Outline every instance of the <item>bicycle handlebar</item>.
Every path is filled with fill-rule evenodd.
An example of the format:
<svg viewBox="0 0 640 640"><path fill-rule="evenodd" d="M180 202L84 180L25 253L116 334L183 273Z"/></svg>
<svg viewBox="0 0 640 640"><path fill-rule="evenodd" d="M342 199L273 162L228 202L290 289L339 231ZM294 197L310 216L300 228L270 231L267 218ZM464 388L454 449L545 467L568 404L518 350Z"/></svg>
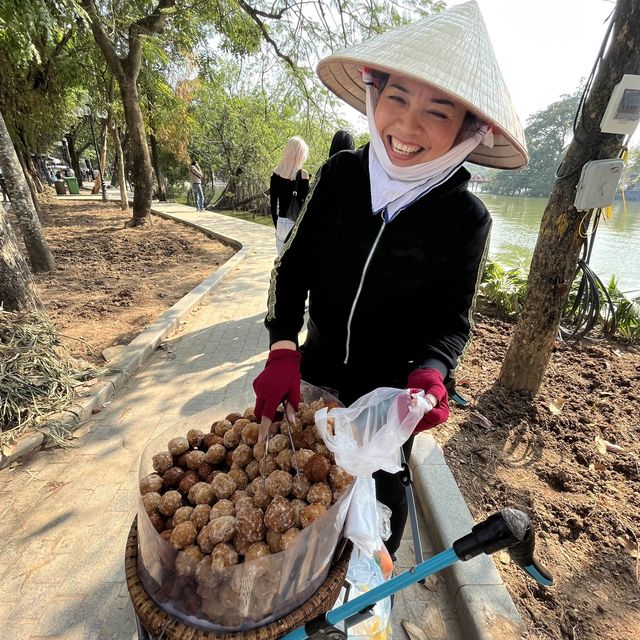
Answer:
<svg viewBox="0 0 640 640"><path fill-rule="evenodd" d="M512 561L543 586L550 586L553 582L553 578L549 571L535 558L535 533L527 514L515 509L505 508L500 512L492 515L472 528L472 532L454 542L453 549L459 559L463 561L467 561L481 553L492 554L500 550L507 549Z"/></svg>

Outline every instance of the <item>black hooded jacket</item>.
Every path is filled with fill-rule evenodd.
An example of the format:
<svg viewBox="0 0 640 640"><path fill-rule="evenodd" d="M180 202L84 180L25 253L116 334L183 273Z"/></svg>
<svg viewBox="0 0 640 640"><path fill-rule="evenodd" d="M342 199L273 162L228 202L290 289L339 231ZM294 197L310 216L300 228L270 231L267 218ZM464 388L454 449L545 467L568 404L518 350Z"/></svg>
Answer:
<svg viewBox="0 0 640 640"><path fill-rule="evenodd" d="M470 336L471 314L491 225L491 217L482 202L467 190L470 174L462 167L444 183L399 212L388 224L372 213L367 146L357 151L338 153L325 164L273 270L265 323L270 333L270 344L283 339L298 342L298 333L302 329L306 296L309 291L308 335L303 348L303 376L311 382L339 389L355 377L359 379L356 397L378 386L405 386L407 373L420 366L436 367L446 376L456 365Z"/></svg>

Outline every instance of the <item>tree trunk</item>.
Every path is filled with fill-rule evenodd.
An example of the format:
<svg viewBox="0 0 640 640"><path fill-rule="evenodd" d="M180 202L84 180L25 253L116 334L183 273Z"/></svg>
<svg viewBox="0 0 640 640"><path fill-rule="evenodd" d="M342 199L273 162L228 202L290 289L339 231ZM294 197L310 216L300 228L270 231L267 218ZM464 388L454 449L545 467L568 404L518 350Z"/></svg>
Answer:
<svg viewBox="0 0 640 640"><path fill-rule="evenodd" d="M79 183L79 185L82 185L82 172L80 166L80 158L78 153L75 147L75 134L69 133L66 136L71 163L72 168Z"/></svg>
<svg viewBox="0 0 640 640"><path fill-rule="evenodd" d="M118 131L118 127L114 124L112 128L113 137L116 156L116 162L118 169L118 179L120 190L120 196L121 208L124 212L128 210L128 203L126 189L126 183L124 173L124 165L122 148Z"/></svg>
<svg viewBox="0 0 640 640"><path fill-rule="evenodd" d="M614 15L613 37L602 61L583 109L583 115L559 171L561 176L556 182L543 216L540 230L530 269L527 297L511 343L502 366L498 383L510 389L537 392L540 387L560 325L561 316L573 280L582 243L581 227L588 224L591 213L578 212L574 207L575 190L583 164L592 160L619 157L624 136L600 133L599 125L614 87L621 79L623 74L640 74L640 3L629 0L618 0Z"/></svg>
<svg viewBox="0 0 640 640"><path fill-rule="evenodd" d="M11 199L12 209L18 220L32 268L35 273L40 273L55 270L56 266L53 256L44 237L38 216L33 207L24 172L21 167L13 144L1 113L0 114L0 166L5 177L6 187Z"/></svg>
<svg viewBox="0 0 640 640"><path fill-rule="evenodd" d="M120 163L116 154L113 165L112 170L112 174L110 184L111 187L115 188L119 186L120 182ZM124 167L122 172L124 176ZM124 155L122 159L124 163ZM121 151L122 149L122 143L121 145Z"/></svg>
<svg viewBox="0 0 640 640"><path fill-rule="evenodd" d="M153 166L158 186L158 199L163 202L167 201L166 191L161 172L160 167L157 138L151 132L149 138L150 142Z"/></svg>
<svg viewBox="0 0 640 640"><path fill-rule="evenodd" d="M42 308L26 261L18 249L16 238L10 225L4 209L0 206L0 307L7 311L31 311Z"/></svg>
<svg viewBox="0 0 640 640"><path fill-rule="evenodd" d="M40 211L40 204L37 195L37 191L31 175L26 164L24 157L24 153L19 153L16 151L17 156L29 193L33 208L38 214Z"/></svg>
<svg viewBox="0 0 640 640"><path fill-rule="evenodd" d="M153 187L153 174L149 149L147 143L145 126L142 112L140 108L136 83L125 81L120 86L125 117L130 140L130 147L133 163L131 180L134 191L132 227L148 223L151 206Z"/></svg>

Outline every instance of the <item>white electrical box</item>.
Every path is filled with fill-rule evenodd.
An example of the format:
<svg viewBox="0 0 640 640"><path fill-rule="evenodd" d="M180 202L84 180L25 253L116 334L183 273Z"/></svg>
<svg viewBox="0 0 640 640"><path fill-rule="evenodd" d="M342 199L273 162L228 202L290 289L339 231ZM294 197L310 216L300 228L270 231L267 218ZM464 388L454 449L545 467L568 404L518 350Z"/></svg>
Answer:
<svg viewBox="0 0 640 640"><path fill-rule="evenodd" d="M600 125L601 133L625 134L632 135L640 122L640 75L625 74L619 83L615 86Z"/></svg>
<svg viewBox="0 0 640 640"><path fill-rule="evenodd" d="M587 210L607 207L612 205L617 187L624 167L624 162L620 159L607 159L587 162L582 169L580 179L576 188L576 194L574 206L577 210Z"/></svg>

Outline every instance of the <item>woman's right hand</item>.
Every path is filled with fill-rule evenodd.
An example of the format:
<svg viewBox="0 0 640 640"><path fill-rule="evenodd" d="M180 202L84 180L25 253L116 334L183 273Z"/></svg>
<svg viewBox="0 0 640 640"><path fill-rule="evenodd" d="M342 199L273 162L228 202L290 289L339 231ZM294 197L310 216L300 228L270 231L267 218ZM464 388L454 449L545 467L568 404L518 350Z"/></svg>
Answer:
<svg viewBox="0 0 640 640"><path fill-rule="evenodd" d="M288 413L297 410L300 402L300 390L301 378L300 369L301 353L295 349L294 343L289 343L280 347L280 343L275 343L269 355L264 369L256 378L253 383L253 387L256 394L256 403L254 411L257 419L261 421L259 441L263 440L280 404L285 400ZM293 348L288 346L293 344Z"/></svg>

